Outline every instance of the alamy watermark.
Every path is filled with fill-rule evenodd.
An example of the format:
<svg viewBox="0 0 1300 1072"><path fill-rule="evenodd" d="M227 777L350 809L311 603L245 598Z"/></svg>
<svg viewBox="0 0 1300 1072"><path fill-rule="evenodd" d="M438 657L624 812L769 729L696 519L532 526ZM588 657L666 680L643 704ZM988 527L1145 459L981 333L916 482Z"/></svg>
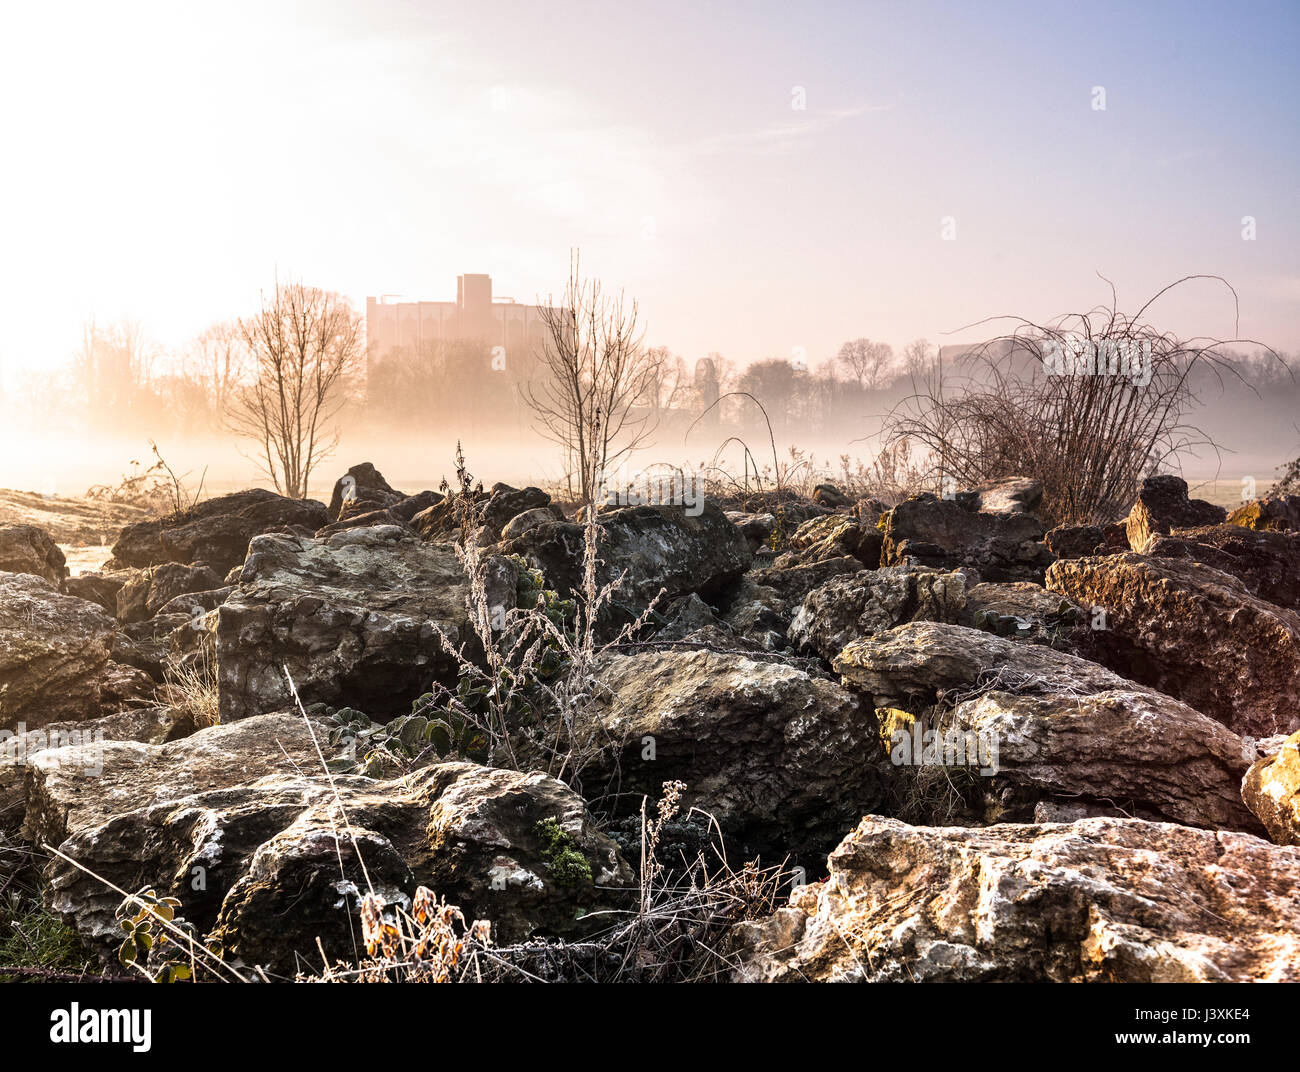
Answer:
<svg viewBox="0 0 1300 1072"><path fill-rule="evenodd" d="M999 770L999 739L997 734L988 730L962 730L951 728L945 731L924 730L918 721L909 729L900 729L891 735L890 761L897 766L933 766L978 768L979 773L985 777L996 775Z"/></svg>
<svg viewBox="0 0 1300 1072"><path fill-rule="evenodd" d="M1043 363L1047 376L1107 376L1128 378L1135 387L1146 387L1151 383L1153 368L1151 339L1090 339L1069 335L1047 340L1043 351Z"/></svg>
<svg viewBox="0 0 1300 1072"><path fill-rule="evenodd" d="M598 475L598 489L597 500L610 507L649 505L670 505L683 506L687 516L699 516L704 510L704 495L699 477L693 469L663 467L652 470L634 470L624 466L610 472L601 471Z"/></svg>

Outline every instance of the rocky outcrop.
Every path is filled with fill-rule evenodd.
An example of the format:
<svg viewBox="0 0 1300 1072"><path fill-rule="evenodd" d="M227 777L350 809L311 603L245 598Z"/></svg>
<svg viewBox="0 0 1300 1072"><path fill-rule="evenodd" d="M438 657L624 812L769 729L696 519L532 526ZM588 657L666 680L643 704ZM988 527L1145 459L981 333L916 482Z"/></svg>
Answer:
<svg viewBox="0 0 1300 1072"><path fill-rule="evenodd" d="M329 959L355 959L353 936L359 898L372 888L391 904L408 904L417 886L432 888L472 918L490 919L497 943L514 943L536 935L578 937L601 924L584 922L587 913L619 904L632 875L613 843L595 831L580 797L552 777L445 762L398 781L380 782L356 776L275 775L240 786L172 798L117 815L101 825L85 829L62 844L61 851L124 889L148 886L181 899L184 917L219 940L230 963L262 966L280 977L321 968L317 939ZM71 919L84 939L107 954L121 938L113 914L121 898L70 865L55 859L50 868L48 904Z"/></svg>
<svg viewBox="0 0 1300 1072"><path fill-rule="evenodd" d="M1147 541L1145 554L1156 557L1185 559L1198 562L1240 579L1251 593L1268 602L1294 610L1300 610L1300 532L1249 529L1230 524L1175 530L1172 534L1152 537Z"/></svg>
<svg viewBox="0 0 1300 1072"><path fill-rule="evenodd" d="M736 979L747 981L940 981L1085 982L1300 981L1300 898L1296 897L1300 849L1277 847L1250 835L1123 819L1093 818L1066 825L1001 825L983 829L912 827L895 820L867 817L830 856L828 880L796 890L789 905L767 919L735 928Z"/></svg>
<svg viewBox="0 0 1300 1072"><path fill-rule="evenodd" d="M1082 604L1104 610L1102 618L1093 615L1093 636L1099 658L1119 674L1174 696L1240 734L1258 737L1300 729L1300 615L1259 599L1238 579L1194 561L1129 554L1057 562L1048 572L1047 585Z"/></svg>
<svg viewBox="0 0 1300 1072"><path fill-rule="evenodd" d="M185 511L160 519L136 523L124 528L113 548L113 559L124 565L143 568L168 562L208 565L220 575L244 561L249 543L255 535L289 527L308 535L330 521L325 505L310 499L294 500L260 489L251 489L206 500Z"/></svg>
<svg viewBox="0 0 1300 1072"><path fill-rule="evenodd" d="M663 782L680 779L688 785L683 803L708 810L746 853L760 852L774 862L791 853L809 867L808 853L824 853L863 812L874 808L882 801L885 769L873 713L835 683L779 662L705 651L656 651L611 657L601 671L602 689L593 697L591 739L607 746L581 773L589 799L608 793L618 812L638 811L643 795L657 800Z"/></svg>
<svg viewBox="0 0 1300 1072"><path fill-rule="evenodd" d="M21 721L31 729L52 722L92 719L101 716L101 691L110 660L110 649L116 624L98 605L59 593L49 582L31 574L0 573L0 729L11 729Z"/></svg>
<svg viewBox="0 0 1300 1072"><path fill-rule="evenodd" d="M598 520L600 564L597 571L600 585L614 580L627 571L614 598L627 608L645 608L662 588L666 600L693 592L707 597L724 589L748 569L753 555L743 534L712 501L704 500L698 512L681 506L634 506L600 513ZM531 567L542 570L548 585L566 595L580 588L585 537L584 525L559 522L540 526L500 545L501 554L520 554Z"/></svg>
<svg viewBox="0 0 1300 1072"><path fill-rule="evenodd" d="M1281 845L1300 845L1300 732L1285 739L1278 750L1254 762L1242 781L1242 795L1244 802L1263 824L1272 840Z"/></svg>
<svg viewBox="0 0 1300 1072"><path fill-rule="evenodd" d="M1176 476L1166 474L1149 477L1144 480L1126 523L1128 543L1137 552L1145 551L1147 542L1155 535L1168 533L1174 528L1187 528L1221 524L1227 516L1224 509L1203 500L1189 500L1187 482Z"/></svg>
<svg viewBox="0 0 1300 1072"><path fill-rule="evenodd" d="M966 576L959 572L943 572L924 567L894 566L837 577L808 594L793 616L787 635L796 650L830 660L853 640L882 632L908 621L956 622L966 603Z"/></svg>
<svg viewBox="0 0 1300 1072"><path fill-rule="evenodd" d="M1043 572L1053 558L1043 542L1044 526L1030 514L981 512L928 493L905 500L885 516L881 560L882 565L918 564L949 571L963 566L975 570L981 580L995 581L1022 580L1041 581Z"/></svg>
<svg viewBox="0 0 1300 1072"><path fill-rule="evenodd" d="M426 544L395 526L341 531L324 540L265 535L254 540L237 588L219 608L216 643L221 720L225 722L283 708L292 701L284 671L287 666L303 702L355 707L373 716L401 714L436 679L455 682L456 665L435 636L442 629L456 646L467 641L464 574L451 546Z"/></svg>
<svg viewBox="0 0 1300 1072"><path fill-rule="evenodd" d="M0 525L0 572L29 574L42 578L57 588L62 585L69 572L64 555L46 531L33 525L21 524Z"/></svg>

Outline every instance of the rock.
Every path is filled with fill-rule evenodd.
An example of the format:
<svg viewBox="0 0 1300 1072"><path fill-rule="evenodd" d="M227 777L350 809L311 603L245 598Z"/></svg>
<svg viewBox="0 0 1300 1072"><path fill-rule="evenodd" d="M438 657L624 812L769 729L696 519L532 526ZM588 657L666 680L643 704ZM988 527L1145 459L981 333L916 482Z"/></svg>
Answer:
<svg viewBox="0 0 1300 1072"><path fill-rule="evenodd" d="M157 611L157 615L167 617L180 614L186 615L192 619L205 615L225 602L234 591L234 585L227 585L218 588L179 595L170 600Z"/></svg>
<svg viewBox="0 0 1300 1072"><path fill-rule="evenodd" d="M159 744L186 736L195 730L193 723L180 709L162 706L127 708L96 720L47 723L39 729L27 730L25 726L11 730L0 730L0 832L11 837L17 834L24 821L26 809L26 768L31 758L45 750L85 745L89 746L118 741L135 741L152 744ZM102 758L90 751L80 754L83 767L102 769Z"/></svg>
<svg viewBox="0 0 1300 1072"><path fill-rule="evenodd" d="M425 544L395 526L337 532L324 541L267 535L254 540L237 588L219 608L216 641L221 718L223 723L282 708L292 702L283 668L287 665L303 702L355 707L374 717L404 713L435 679L454 684L457 666L434 635L442 628L456 646L468 639L464 574L451 546Z"/></svg>
<svg viewBox="0 0 1300 1072"><path fill-rule="evenodd" d="M1264 825L1273 841L1280 845L1300 845L1300 733L1290 735L1275 752L1254 762L1243 779L1242 796L1245 803Z"/></svg>
<svg viewBox="0 0 1300 1072"><path fill-rule="evenodd" d="M556 506L546 506L526 510L514 517L499 530L500 540L512 540L542 525L565 520L563 512Z"/></svg>
<svg viewBox="0 0 1300 1072"><path fill-rule="evenodd" d="M247 719L235 725L207 727L181 739L157 745L124 740L105 740L38 752L27 764L27 812L24 834L30 841L58 845L69 836L94 828L122 814L196 793L242 785L276 771L319 770L320 762L310 729L300 714L283 712ZM338 752L328 744L328 727L318 724L313 727L323 753L328 759Z"/></svg>
<svg viewBox="0 0 1300 1072"><path fill-rule="evenodd" d="M176 630L187 627L195 628L198 624L198 617L187 613L159 614L147 621L125 624L113 639L111 653L114 661L140 669L157 682L164 681L164 669L169 660L170 649L169 639Z"/></svg>
<svg viewBox="0 0 1300 1072"><path fill-rule="evenodd" d="M673 601L661 612L665 621L655 634L655 639L663 641L670 640L678 641L683 640L698 630L709 628L717 628L728 631L726 626L717 619L712 607L693 592Z"/></svg>
<svg viewBox="0 0 1300 1072"><path fill-rule="evenodd" d="M715 503L705 500L698 513L680 506L635 506L600 513L597 579L603 585L626 573L614 598L619 604L635 610L647 607L662 587L665 600L694 592L706 598L722 591L746 571L753 557L745 537ZM584 525L559 522L540 526L500 545L501 554L520 554L530 566L542 570L548 585L566 596L580 588L585 537Z"/></svg>
<svg viewBox="0 0 1300 1072"><path fill-rule="evenodd" d="M345 503L372 503L371 509L384 509L395 506L408 497L390 486L379 471L369 462L363 462L348 469L344 476L339 478L335 483L328 508L328 520L334 521L339 520ZM323 522L316 528L323 527Z"/></svg>
<svg viewBox="0 0 1300 1072"><path fill-rule="evenodd" d="M911 566L896 566L837 577L809 593L793 616L788 634L794 648L804 654L815 654L826 660L833 659L851 641L888 630L903 622L920 620L948 622L956 621L966 603L965 574Z"/></svg>
<svg viewBox="0 0 1300 1072"><path fill-rule="evenodd" d="M113 548L113 558L123 565L142 568L169 562L207 564L221 575L244 560L249 542L255 535L286 526L298 526L314 532L329 521L325 505L310 499L289 499L261 489L250 489L204 501L185 511L156 520L135 523L124 528Z"/></svg>
<svg viewBox="0 0 1300 1072"><path fill-rule="evenodd" d="M30 574L0 573L0 729L12 729L19 721L34 729L51 722L86 720L100 716L101 691L116 623L94 603L61 594L47 581Z"/></svg>
<svg viewBox="0 0 1300 1072"><path fill-rule="evenodd" d="M943 693L960 693L979 687L1013 686L1019 691L1052 692L1083 695L1133 686L1115 673L1088 660L1038 644L1029 643L958 625L914 621L880 634L851 642L831 662L847 686L872 695L875 707L891 707L915 712L935 703Z"/></svg>
<svg viewBox="0 0 1300 1072"><path fill-rule="evenodd" d="M795 891L790 905L763 921L739 924L733 933L739 962L734 978L746 981L783 980L1097 982L1300 981L1300 898L1296 897L1300 849L1278 847L1253 836L1130 819L1092 818L1070 824L1002 825L981 829L913 827L891 819L866 817L829 857L830 878Z"/></svg>
<svg viewBox="0 0 1300 1072"><path fill-rule="evenodd" d="M883 534L876 528L864 528L854 517L838 514L831 514L806 521L793 533L787 544L792 549L776 559L775 568L788 568L848 556L855 558L870 570L879 567Z"/></svg>
<svg viewBox="0 0 1300 1072"><path fill-rule="evenodd" d="M486 494L476 493L473 497L476 525L485 527L494 543L507 524L516 517L527 512L550 507L550 495L535 486L519 489L498 482ZM455 497L449 497L434 506L416 515L412 520L412 527L427 540L439 540L457 535L460 527ZM563 521L562 511L558 519L551 519Z"/></svg>
<svg viewBox="0 0 1300 1072"><path fill-rule="evenodd" d="M1137 552L1145 551L1148 540L1155 535L1168 533L1174 528L1190 528L1223 523L1226 517L1225 509L1202 500L1189 500L1187 482L1178 477L1166 474L1144 478L1137 500L1126 521L1127 537L1130 547Z"/></svg>
<svg viewBox="0 0 1300 1072"><path fill-rule="evenodd" d="M1086 611L1073 601L1032 582L991 582L976 585L967 590L964 609L955 621L959 624L1037 643L1045 643L1087 657L1091 655L1091 636Z"/></svg>
<svg viewBox="0 0 1300 1072"><path fill-rule="evenodd" d="M1145 554L1156 557L1185 559L1202 563L1241 580L1251 593L1270 603L1294 610L1300 610L1300 531L1254 530L1231 524L1224 524L1190 529L1175 529L1171 535L1157 535L1147 541Z"/></svg>
<svg viewBox="0 0 1300 1072"><path fill-rule="evenodd" d="M1047 586L1086 606L1103 609L1102 628L1094 628L1093 637L1099 659L1122 675L1172 695L1241 734L1259 737L1300 728L1300 615L1252 596L1242 581L1197 562L1129 554L1056 562L1047 573Z"/></svg>
<svg viewBox="0 0 1300 1072"><path fill-rule="evenodd" d="M63 583L63 590L69 595L95 603L112 615L117 614L117 594L132 574L128 570L117 572L89 572L67 578Z"/></svg>
<svg viewBox="0 0 1300 1072"><path fill-rule="evenodd" d="M117 618L124 623L140 622L157 615L165 605L178 597L193 593L213 590L221 587L222 577L208 566L189 566L176 563L165 563L147 570L137 571L117 593Z"/></svg>
<svg viewBox="0 0 1300 1072"><path fill-rule="evenodd" d="M988 822L1032 821L1041 801L1073 806L1086 803L1108 807L1113 813L1206 828L1264 832L1241 801L1240 784L1254 750L1228 729L1180 702L1139 685L1082 695L1051 691L1038 695L996 690L959 704L941 720L941 732L957 734L951 741L981 756L983 781L985 799L994 803L986 813Z"/></svg>
<svg viewBox="0 0 1300 1072"><path fill-rule="evenodd" d="M846 510L854 505L854 500L831 483L821 483L816 486L811 497L814 502L834 510Z"/></svg>
<svg viewBox="0 0 1300 1072"><path fill-rule="evenodd" d="M336 776L333 787L323 776L276 774L242 786L175 798L118 815L67 840L61 850L122 888L137 889L146 884L182 900L181 914L222 943L228 962L262 965L281 977L320 968L319 938L327 958L355 961L358 898L371 886L391 904L408 904L417 886L424 885L463 909L468 919L491 919L496 942L509 945L536 935L583 937L607 919L598 910L619 906L633 876L611 841L595 831L581 798L553 778L461 763L442 763L396 781L378 782L355 776ZM72 921L85 940L109 954L121 937L112 915L120 898L62 860L51 863L48 903ZM190 878L199 868L206 880L197 891ZM348 834L340 829L339 808L347 816Z"/></svg>
<svg viewBox="0 0 1300 1072"><path fill-rule="evenodd" d="M1105 544L1105 535L1101 526L1083 525L1065 525L1049 530L1045 536L1045 542L1050 552L1058 559L1074 559L1107 552L1099 549Z"/></svg>
<svg viewBox="0 0 1300 1072"><path fill-rule="evenodd" d="M1258 531L1293 531L1300 530L1300 496L1293 495L1272 499L1259 500L1248 503L1234 510L1227 518L1228 524Z"/></svg>
<svg viewBox="0 0 1300 1072"><path fill-rule="evenodd" d="M32 575L42 578L57 588L61 586L69 573L64 555L45 530L29 524L0 524L0 572L7 572Z"/></svg>
<svg viewBox="0 0 1300 1072"><path fill-rule="evenodd" d="M748 542L752 551L756 552L768 542L776 526L776 516L771 513L748 513L740 511L726 511L727 518L738 527Z"/></svg>
<svg viewBox="0 0 1300 1072"><path fill-rule="evenodd" d="M391 526L408 527L389 509L369 509L373 504L369 503L361 504L360 508L361 512L354 512L351 508L354 504L348 500L344 505L339 519L316 530L309 535L316 539L326 539L335 533L357 528L366 528L378 526Z"/></svg>
<svg viewBox="0 0 1300 1072"><path fill-rule="evenodd" d="M1033 513L1041 504L1044 489L1039 481L1022 477L1010 477L985 483L974 489L979 497L979 511L998 514L1012 514Z"/></svg>
<svg viewBox="0 0 1300 1072"><path fill-rule="evenodd" d="M881 564L886 565L916 564L946 570L962 567L973 568L983 581L1027 580L1041 582L1044 570L1053 558L1042 541L1045 531L1039 520L1025 513L1000 514L968 511L959 502L926 493L901 502L885 517Z"/></svg>
<svg viewBox="0 0 1300 1072"><path fill-rule="evenodd" d="M883 797L882 757L874 714L834 683L777 661L760 661L737 654L678 650L610 656L600 672L604 688L593 698L594 738L615 745L602 749L582 771L583 786L590 798L607 789L616 814L638 811L642 795L658 800L663 782L676 779L687 783L683 804L708 810L746 854L761 853L775 862L791 852L804 861L826 851L863 811L874 809Z"/></svg>
<svg viewBox="0 0 1300 1072"><path fill-rule="evenodd" d="M395 519L397 523L409 525L415 515L435 505L444 499L444 495L439 492L431 490L425 490L406 498L389 508L389 512Z"/></svg>

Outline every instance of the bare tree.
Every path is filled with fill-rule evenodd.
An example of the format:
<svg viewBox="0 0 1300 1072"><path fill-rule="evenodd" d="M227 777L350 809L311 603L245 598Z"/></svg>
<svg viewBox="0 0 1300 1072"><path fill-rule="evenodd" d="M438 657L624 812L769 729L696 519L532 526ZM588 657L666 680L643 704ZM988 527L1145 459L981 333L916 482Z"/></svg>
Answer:
<svg viewBox="0 0 1300 1072"><path fill-rule="evenodd" d="M874 390L882 386L892 364L893 349L888 343L874 342L864 337L843 343L835 359L864 389Z"/></svg>
<svg viewBox="0 0 1300 1072"><path fill-rule="evenodd" d="M561 302L542 306L545 339L540 364L541 378L523 386L524 398L538 420L541 433L564 449L569 475L578 474L582 501L593 504L604 475L644 443L652 432L654 412L643 403L660 381L663 354L643 349L636 301L626 303L623 293L608 297L599 281L581 278L578 253L571 255L570 273Z"/></svg>
<svg viewBox="0 0 1300 1072"><path fill-rule="evenodd" d="M251 372L251 356L241 325L237 322L226 321L212 324L193 340L183 357L184 378L202 391L203 396L213 413L220 414L228 410L234 397Z"/></svg>
<svg viewBox="0 0 1300 1072"><path fill-rule="evenodd" d="M280 493L293 498L306 497L312 470L338 443L337 415L346 399L348 382L364 351L362 320L341 296L297 283L278 284L256 317L238 322L240 332L252 358L252 380L236 392L228 419L234 433L257 442L260 464Z"/></svg>

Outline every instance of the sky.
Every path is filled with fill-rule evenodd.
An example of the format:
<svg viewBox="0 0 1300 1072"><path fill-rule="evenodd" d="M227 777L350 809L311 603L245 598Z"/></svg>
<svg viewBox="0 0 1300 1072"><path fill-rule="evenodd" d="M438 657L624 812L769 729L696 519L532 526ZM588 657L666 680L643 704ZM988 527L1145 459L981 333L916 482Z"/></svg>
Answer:
<svg viewBox="0 0 1300 1072"><path fill-rule="evenodd" d="M497 294L528 302L562 290L570 248L580 248L584 270L637 299L649 342L692 359L717 350L740 364L770 355L821 362L850 337L961 343L996 332L961 327L999 313L1040 320L1109 300L1111 280L1130 310L1182 275L1224 275L1241 299L1210 283L1190 283L1151 308L1152 320L1177 334L1254 338L1285 351L1300 352L1300 5L1293 3L661 3L652 4L355 2L117 3L6 5L0 47L0 363L7 368L52 369L76 348L84 321L136 320L162 345L178 347L212 321L248 313L278 275L343 292L361 309L367 295L452 300L458 273L489 272ZM1254 240L1243 239L1243 217L1254 218Z"/></svg>

